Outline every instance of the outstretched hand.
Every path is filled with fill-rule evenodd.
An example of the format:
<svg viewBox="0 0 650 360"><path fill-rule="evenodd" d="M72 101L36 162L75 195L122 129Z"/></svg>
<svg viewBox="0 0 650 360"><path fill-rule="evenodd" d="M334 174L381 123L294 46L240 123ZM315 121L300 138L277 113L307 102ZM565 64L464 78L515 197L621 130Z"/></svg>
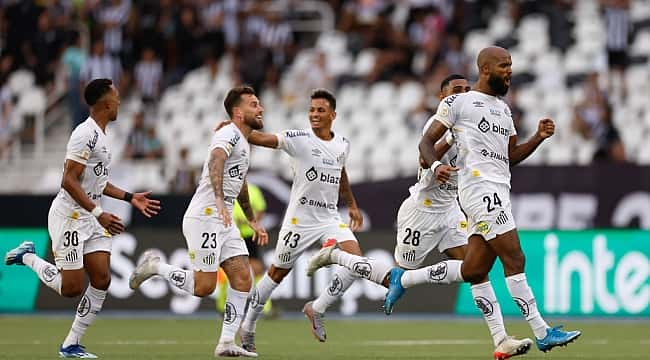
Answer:
<svg viewBox="0 0 650 360"><path fill-rule="evenodd" d="M161 210L160 201L154 199L150 199L149 195L153 192L149 191L148 192L134 193L130 203L141 212L145 217L150 218L155 215Z"/></svg>

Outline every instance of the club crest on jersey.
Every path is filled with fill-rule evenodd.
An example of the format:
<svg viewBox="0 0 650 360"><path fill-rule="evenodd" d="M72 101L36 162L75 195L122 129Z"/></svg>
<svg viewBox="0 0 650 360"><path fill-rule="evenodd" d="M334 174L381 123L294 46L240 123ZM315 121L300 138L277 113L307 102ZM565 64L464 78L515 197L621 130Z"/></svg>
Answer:
<svg viewBox="0 0 650 360"><path fill-rule="evenodd" d="M312 181L316 180L318 178L318 174L314 167L313 166L305 173L307 180Z"/></svg>
<svg viewBox="0 0 650 360"><path fill-rule="evenodd" d="M95 148L98 140L99 135L97 131L95 130L94 129L94 134L92 139L89 140L87 144L88 148L92 151L94 151Z"/></svg>

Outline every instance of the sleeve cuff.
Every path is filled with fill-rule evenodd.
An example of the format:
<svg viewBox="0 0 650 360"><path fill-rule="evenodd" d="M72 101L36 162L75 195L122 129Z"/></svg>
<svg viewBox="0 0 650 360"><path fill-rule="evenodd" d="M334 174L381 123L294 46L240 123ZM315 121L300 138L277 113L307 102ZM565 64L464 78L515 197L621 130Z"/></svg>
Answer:
<svg viewBox="0 0 650 360"><path fill-rule="evenodd" d="M83 157L73 154L68 153L67 155L66 153L66 159L72 160L83 165L87 165L88 160L83 158Z"/></svg>
<svg viewBox="0 0 650 360"><path fill-rule="evenodd" d="M435 120L440 122L449 129L450 128L452 128L452 124L449 123L449 122L439 118L434 115L434 120Z"/></svg>

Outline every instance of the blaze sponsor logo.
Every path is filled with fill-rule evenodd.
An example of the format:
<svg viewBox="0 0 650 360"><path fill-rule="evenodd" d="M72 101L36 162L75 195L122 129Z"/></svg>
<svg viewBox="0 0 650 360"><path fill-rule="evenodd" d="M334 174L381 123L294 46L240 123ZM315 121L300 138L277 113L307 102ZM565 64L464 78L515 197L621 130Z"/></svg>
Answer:
<svg viewBox="0 0 650 360"><path fill-rule="evenodd" d="M486 133L489 131L490 127L490 125L488 121L484 118L482 118L480 122L478 124L478 129L484 133Z"/></svg>
<svg viewBox="0 0 650 360"><path fill-rule="evenodd" d="M505 137L509 137L510 135L510 130L502 127L498 124L488 122L484 117L480 120L478 124L478 128L481 132L486 133L491 129L493 133L495 133L501 135Z"/></svg>
<svg viewBox="0 0 650 360"><path fill-rule="evenodd" d="M318 174L314 167L312 166L305 174L307 180L312 181L316 180L318 178Z"/></svg>
<svg viewBox="0 0 650 360"><path fill-rule="evenodd" d="M321 173L320 176L320 180L321 182L330 184L339 185L340 181L340 177L338 176L334 176L329 174L323 173Z"/></svg>

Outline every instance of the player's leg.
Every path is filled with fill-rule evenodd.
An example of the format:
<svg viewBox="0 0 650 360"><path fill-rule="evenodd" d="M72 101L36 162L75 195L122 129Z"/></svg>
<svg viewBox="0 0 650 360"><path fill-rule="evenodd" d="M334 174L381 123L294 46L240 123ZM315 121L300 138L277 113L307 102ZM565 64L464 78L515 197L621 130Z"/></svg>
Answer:
<svg viewBox="0 0 650 360"><path fill-rule="evenodd" d="M525 257L521 248L519 238L515 228L505 233L499 235L488 243L489 244L503 264L507 287L513 299L520 309L523 315L530 326L537 340L537 345L540 350L545 352L551 350L553 347L565 345L575 340L581 335L581 331L562 331L559 327L551 328L544 320L539 312L535 298L527 282L526 276L524 272L525 262Z"/></svg>
<svg viewBox="0 0 650 360"><path fill-rule="evenodd" d="M226 259L220 263L229 280L221 334L218 344L215 350L215 356L234 356L257 357L256 352L247 350L235 344L235 335L239 329L246 310L246 304L252 284L252 280L247 251L241 240L236 244L229 240L222 248L223 257Z"/></svg>

